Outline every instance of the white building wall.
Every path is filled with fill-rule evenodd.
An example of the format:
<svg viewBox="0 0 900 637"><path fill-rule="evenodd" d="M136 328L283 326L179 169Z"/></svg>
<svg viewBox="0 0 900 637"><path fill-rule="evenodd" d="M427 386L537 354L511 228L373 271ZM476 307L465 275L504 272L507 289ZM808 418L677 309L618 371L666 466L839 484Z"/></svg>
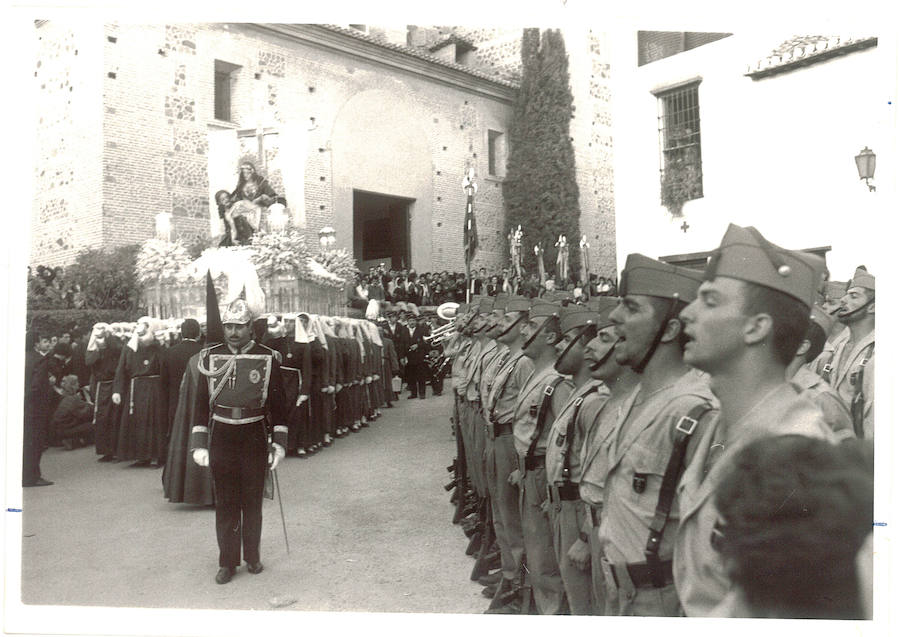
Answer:
<svg viewBox="0 0 900 637"><path fill-rule="evenodd" d="M833 247L827 259L833 278L847 280L856 265L864 263L873 271L878 272L878 254L872 248L872 236L896 215L890 202L896 201L896 153L890 132L896 108L888 103L896 87L896 40L880 38L879 46L759 80L744 77L748 66L789 38L790 34L739 34L637 68L637 33L620 34L614 48L614 106L617 254L620 265L631 251L655 257L715 249L729 222L756 226L768 239L787 248ZM704 198L685 203L682 218L675 218L660 204L657 99L650 91L700 77L699 96ZM858 178L853 157L866 145L877 153L876 192L871 193Z"/></svg>

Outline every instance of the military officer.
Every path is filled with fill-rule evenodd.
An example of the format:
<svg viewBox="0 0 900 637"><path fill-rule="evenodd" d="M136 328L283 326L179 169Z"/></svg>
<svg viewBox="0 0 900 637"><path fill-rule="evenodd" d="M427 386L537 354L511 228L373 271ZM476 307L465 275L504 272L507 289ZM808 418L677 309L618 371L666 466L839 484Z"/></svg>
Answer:
<svg viewBox="0 0 900 637"><path fill-rule="evenodd" d="M192 429L191 444L193 459L198 465L211 467L216 498L216 527L219 550L219 569L215 578L218 585L230 582L241 559L241 548L250 573L257 574L263 570L260 554L263 491L267 465L273 470L285 455L288 429L284 424L285 410L282 377L277 352L252 340L251 325L254 317L246 301L239 299L231 303L222 316L226 342L203 350L197 365L203 377L198 384L195 412L196 423ZM272 444L267 440L271 432Z"/></svg>
<svg viewBox="0 0 900 637"><path fill-rule="evenodd" d="M518 469L513 480L520 485L520 508L527 567L537 611L543 615L563 614L567 610L565 594L553 545L553 539L547 515L548 503L546 468L546 451L549 428L565 404L574 386L554 369L557 353L555 347L560 338L559 314L562 306L536 300L529 311L529 319L524 329L523 352L533 361L534 371L519 392L513 418L514 443L518 456Z"/></svg>
<svg viewBox="0 0 900 637"><path fill-rule="evenodd" d="M838 320L848 328L834 341L834 355L828 380L850 408L853 419L854 430L859 438L874 439L875 309L875 278L860 266L856 271L841 301L840 309L837 314Z"/></svg>
<svg viewBox="0 0 900 637"><path fill-rule="evenodd" d="M832 440L834 436L817 408L786 380L786 370L808 330L810 311L824 272L824 260L814 255L786 250L767 241L755 228L731 225L710 261L696 299L681 313L687 340L684 359L689 364L708 373L710 386L722 406L714 425L700 432L695 461L688 465L678 489L680 523L675 541L674 568L677 591L687 616L729 615L737 600L726 598L731 587L722 559L715 549L717 538L722 532L713 495L741 449L759 439L776 435L795 434Z"/></svg>
<svg viewBox="0 0 900 637"><path fill-rule="evenodd" d="M518 610L515 606L519 596L519 582L524 551L518 487L510 482L509 478L517 468L517 456L512 434L512 420L519 391L533 371L533 363L522 351L522 328L528 317L529 299L513 296L506 305L506 312L499 326L496 340L506 348L508 353L503 363L496 372L487 398L483 404L487 425L485 460L494 526L501 555L501 579L494 590L489 611Z"/></svg>
<svg viewBox="0 0 900 637"><path fill-rule="evenodd" d="M604 483L603 510L599 532L604 550L603 568L607 584L607 612L614 615L675 616L681 614L672 579L672 546L678 522L678 510L671 498L681 467L690 465L696 432L709 424L714 400L706 382L682 360L682 326L677 313L695 297L703 273L663 263L642 255L630 254L621 277L619 305L610 314L618 336L614 355L620 364L627 364L642 377L632 394L623 402L610 446L609 470Z"/></svg>
<svg viewBox="0 0 900 637"><path fill-rule="evenodd" d="M559 354L554 367L558 372L572 377L575 388L550 428L547 440L546 457L546 470L549 498L549 516L556 556L571 615L591 615L597 604L592 595L590 539L585 527L590 528L590 514L579 495L579 484L581 477L581 450L590 425L608 397L609 391L602 381L593 379L588 361L585 357L585 347L596 335L601 316L590 309L580 306L571 306L562 313L560 323L561 339L557 345Z"/></svg>

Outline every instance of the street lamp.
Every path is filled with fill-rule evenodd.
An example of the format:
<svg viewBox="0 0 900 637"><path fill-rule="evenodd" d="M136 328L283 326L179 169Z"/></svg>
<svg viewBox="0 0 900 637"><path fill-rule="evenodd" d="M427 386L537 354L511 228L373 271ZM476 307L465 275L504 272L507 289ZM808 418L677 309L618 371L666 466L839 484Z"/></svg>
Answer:
<svg viewBox="0 0 900 637"><path fill-rule="evenodd" d="M855 158L860 180L865 180L870 192L876 191L876 187L870 184L868 180L873 179L876 165L876 154L866 146Z"/></svg>
<svg viewBox="0 0 900 637"><path fill-rule="evenodd" d="M319 231L319 242L323 252L333 246L336 240L334 227L326 226Z"/></svg>

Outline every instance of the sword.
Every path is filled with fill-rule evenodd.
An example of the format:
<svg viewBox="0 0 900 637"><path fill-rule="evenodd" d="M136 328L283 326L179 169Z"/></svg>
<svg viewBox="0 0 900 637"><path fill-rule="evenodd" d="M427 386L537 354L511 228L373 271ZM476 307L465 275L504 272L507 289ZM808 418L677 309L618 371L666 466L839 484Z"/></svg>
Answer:
<svg viewBox="0 0 900 637"><path fill-rule="evenodd" d="M285 542L287 554L291 553L290 552L288 538L283 507L279 483L276 469L271 469L274 481L275 489L278 499Z"/></svg>

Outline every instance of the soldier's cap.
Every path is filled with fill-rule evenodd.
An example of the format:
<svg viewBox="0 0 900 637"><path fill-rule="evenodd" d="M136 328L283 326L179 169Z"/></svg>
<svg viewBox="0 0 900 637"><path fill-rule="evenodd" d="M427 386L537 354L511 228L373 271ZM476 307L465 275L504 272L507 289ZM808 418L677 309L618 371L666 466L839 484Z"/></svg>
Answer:
<svg viewBox="0 0 900 637"><path fill-rule="evenodd" d="M622 272L619 287L620 296L633 295L649 296L666 299L677 299L689 303L696 298L697 290L703 280L703 272L662 262L640 254L634 253L628 255L625 266Z"/></svg>
<svg viewBox="0 0 900 637"><path fill-rule="evenodd" d="M479 302L479 313L486 314L484 313L489 313L492 311L494 304L494 297L482 297Z"/></svg>
<svg viewBox="0 0 900 637"><path fill-rule="evenodd" d="M528 311L531 307L532 304L530 299L524 297L514 296L509 299L505 309L506 313Z"/></svg>
<svg viewBox="0 0 900 637"><path fill-rule="evenodd" d="M602 329L613 324L609 317L612 311L617 307L618 303L617 297L602 296L600 297L594 297L590 299L586 306L590 310L600 316L597 324L598 329Z"/></svg>
<svg viewBox="0 0 900 637"><path fill-rule="evenodd" d="M818 324L823 330L827 337L836 322L836 317L828 314L819 305L813 305L811 309L810 320Z"/></svg>
<svg viewBox="0 0 900 637"><path fill-rule="evenodd" d="M494 300L493 311L499 311L504 313L508 310L506 309L511 298L507 293L503 295L497 295Z"/></svg>
<svg viewBox="0 0 900 637"><path fill-rule="evenodd" d="M558 304L545 302L540 299L536 299L529 310L529 318L530 320L544 317L557 316L561 313L562 307Z"/></svg>
<svg viewBox="0 0 900 637"><path fill-rule="evenodd" d="M248 324L252 322L254 317L246 300L242 299L236 299L226 308L222 315L221 319L222 325L233 324Z"/></svg>
<svg viewBox="0 0 900 637"><path fill-rule="evenodd" d="M824 293L827 298L833 300L838 300L845 295L848 286L848 282L830 281L826 281L825 286Z"/></svg>
<svg viewBox="0 0 900 637"><path fill-rule="evenodd" d="M706 269L705 277L708 281L719 275L761 285L784 293L812 308L825 272L825 263L822 258L812 254L784 249L768 241L753 227L741 227L730 223L719 247L714 253Z"/></svg>
<svg viewBox="0 0 900 637"><path fill-rule="evenodd" d="M582 328L588 325L597 325L600 319L599 315L583 306L571 306L571 309L564 309L560 318L560 331L563 335L570 330L578 328Z"/></svg>
<svg viewBox="0 0 900 637"><path fill-rule="evenodd" d="M875 277L871 274L863 267L858 267L855 272L853 277L848 286L848 289L852 287L861 287L875 292Z"/></svg>

